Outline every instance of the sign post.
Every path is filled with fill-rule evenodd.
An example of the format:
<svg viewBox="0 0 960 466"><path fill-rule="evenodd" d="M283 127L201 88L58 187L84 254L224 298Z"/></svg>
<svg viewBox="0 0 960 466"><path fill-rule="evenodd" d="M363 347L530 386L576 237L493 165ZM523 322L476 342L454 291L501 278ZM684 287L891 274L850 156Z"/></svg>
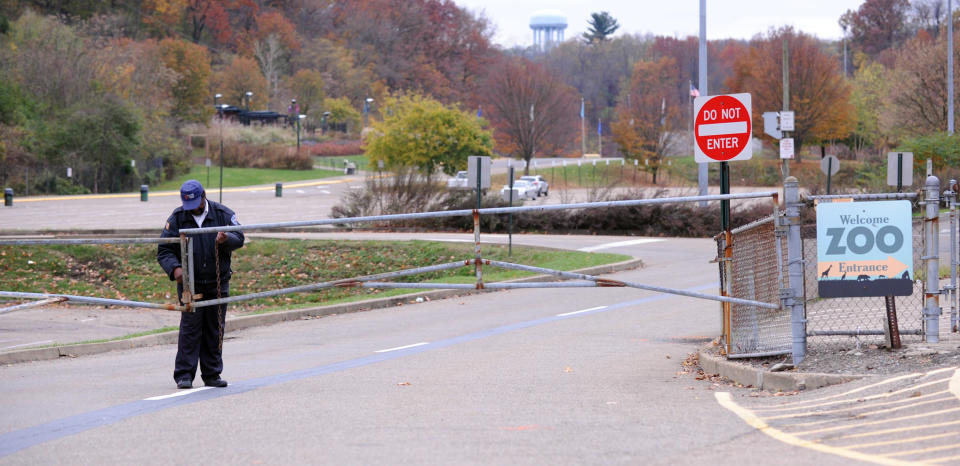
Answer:
<svg viewBox="0 0 960 466"><path fill-rule="evenodd" d="M695 161L699 163L721 162L721 194L729 194L729 168L726 162L734 160L749 160L752 156L752 113L751 95L747 93L698 97L694 99ZM721 203L721 216L722 226L725 231L729 228L729 201L724 199Z"/></svg>
<svg viewBox="0 0 960 466"><path fill-rule="evenodd" d="M826 155L821 161L820 166L821 170L827 175L826 194L830 196L831 190L831 181L832 175L836 174L839 170L839 161L837 157L833 155Z"/></svg>
<svg viewBox="0 0 960 466"><path fill-rule="evenodd" d="M901 192L904 185L908 186L913 184L912 176L913 162L913 152L889 152L888 157L887 184L891 186L897 186L897 191Z"/></svg>
<svg viewBox="0 0 960 466"><path fill-rule="evenodd" d="M740 94L696 97L694 101L694 137L695 161L699 163L720 162L721 182L721 194L730 194L728 160L746 160L752 158L752 114L751 96L748 92ZM732 235L730 229L730 209L729 200L721 200L721 223L725 238L724 258L729 259L732 255ZM722 316L724 332L729 346L730 310L730 303L722 303ZM724 260L724 276L731 277L731 260ZM730 281L726 280L721 294L727 297L730 293Z"/></svg>

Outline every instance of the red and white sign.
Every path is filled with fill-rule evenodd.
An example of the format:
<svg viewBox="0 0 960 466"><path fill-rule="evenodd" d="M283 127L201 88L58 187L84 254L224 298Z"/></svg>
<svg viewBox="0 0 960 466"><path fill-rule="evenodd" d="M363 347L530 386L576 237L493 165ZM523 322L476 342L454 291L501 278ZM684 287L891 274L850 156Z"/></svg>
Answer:
<svg viewBox="0 0 960 466"><path fill-rule="evenodd" d="M751 137L752 133L751 95L747 93L699 97L694 100L695 119L694 123L695 149L695 160L700 163L709 162L718 162L750 159L752 155Z"/></svg>

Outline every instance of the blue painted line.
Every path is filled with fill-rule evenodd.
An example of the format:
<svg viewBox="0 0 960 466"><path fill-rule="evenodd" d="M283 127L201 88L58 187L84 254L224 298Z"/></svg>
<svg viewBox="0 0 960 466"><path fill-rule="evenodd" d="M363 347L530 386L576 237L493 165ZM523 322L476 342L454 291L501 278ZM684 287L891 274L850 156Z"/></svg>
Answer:
<svg viewBox="0 0 960 466"><path fill-rule="evenodd" d="M469 342L545 324L662 300L674 296L665 294L614 304L592 311L566 316L553 316L491 328L423 345L386 353L380 353L327 365L233 383L227 388L196 391L187 395L159 400L140 400L71 416L0 435L0 458L33 446L138 416L212 399L240 394L271 385L300 380L342 371ZM687 291L700 291L711 288L718 288L717 283L692 288Z"/></svg>

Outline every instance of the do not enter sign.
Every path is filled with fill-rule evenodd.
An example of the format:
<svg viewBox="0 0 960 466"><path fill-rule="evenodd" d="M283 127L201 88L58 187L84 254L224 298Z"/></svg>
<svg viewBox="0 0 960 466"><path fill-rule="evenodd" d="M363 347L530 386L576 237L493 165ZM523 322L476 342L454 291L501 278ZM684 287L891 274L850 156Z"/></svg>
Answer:
<svg viewBox="0 0 960 466"><path fill-rule="evenodd" d="M752 132L751 97L749 93L698 97L694 100L695 122L695 161L700 162L718 162L750 159L752 155L751 136Z"/></svg>

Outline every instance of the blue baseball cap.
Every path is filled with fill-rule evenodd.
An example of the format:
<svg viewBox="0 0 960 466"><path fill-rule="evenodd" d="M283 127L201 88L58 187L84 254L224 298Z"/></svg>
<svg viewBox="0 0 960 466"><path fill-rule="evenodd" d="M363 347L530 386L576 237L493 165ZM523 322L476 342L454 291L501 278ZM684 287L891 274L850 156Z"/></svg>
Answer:
<svg viewBox="0 0 960 466"><path fill-rule="evenodd" d="M203 187L199 181L195 180L188 180L180 187L180 196L184 210L193 210L200 206L205 192Z"/></svg>

